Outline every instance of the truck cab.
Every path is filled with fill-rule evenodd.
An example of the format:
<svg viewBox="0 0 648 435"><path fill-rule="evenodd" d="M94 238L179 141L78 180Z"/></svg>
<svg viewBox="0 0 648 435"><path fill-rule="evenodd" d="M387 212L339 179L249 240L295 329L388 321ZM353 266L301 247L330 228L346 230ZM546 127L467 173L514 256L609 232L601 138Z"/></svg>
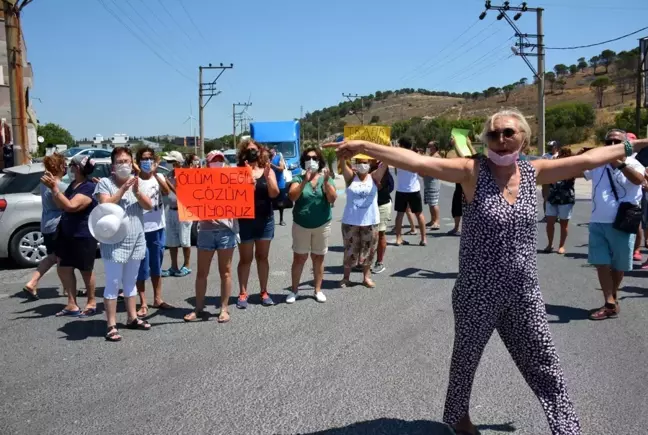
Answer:
<svg viewBox="0 0 648 435"><path fill-rule="evenodd" d="M300 158L300 128L299 121L278 121L274 122L254 122L250 124L250 134L254 140L270 148L274 148L283 155L287 169L294 175L299 175L302 171L299 160Z"/></svg>

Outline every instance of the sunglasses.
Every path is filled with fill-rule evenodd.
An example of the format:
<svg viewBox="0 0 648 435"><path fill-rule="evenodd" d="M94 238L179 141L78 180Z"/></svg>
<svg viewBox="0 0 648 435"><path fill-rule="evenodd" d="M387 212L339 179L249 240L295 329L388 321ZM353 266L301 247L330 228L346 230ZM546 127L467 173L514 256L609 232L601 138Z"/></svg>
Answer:
<svg viewBox="0 0 648 435"><path fill-rule="evenodd" d="M605 145L608 145L621 144L623 141L619 139L606 139L605 141Z"/></svg>
<svg viewBox="0 0 648 435"><path fill-rule="evenodd" d="M494 140L499 140L502 134L505 138L509 139L513 137L517 132L517 131L511 128L504 128L506 129L498 130L492 130L487 132L486 135L487 139Z"/></svg>
<svg viewBox="0 0 648 435"><path fill-rule="evenodd" d="M317 156L308 155L305 157L305 161L318 161L318 160Z"/></svg>

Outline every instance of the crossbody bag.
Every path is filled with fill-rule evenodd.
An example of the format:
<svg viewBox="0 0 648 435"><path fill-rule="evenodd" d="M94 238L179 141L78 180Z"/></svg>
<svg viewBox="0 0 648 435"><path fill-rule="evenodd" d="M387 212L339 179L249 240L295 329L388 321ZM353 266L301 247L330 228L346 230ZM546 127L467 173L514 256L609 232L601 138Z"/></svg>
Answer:
<svg viewBox="0 0 648 435"><path fill-rule="evenodd" d="M616 216L613 224L613 228L626 233L633 234L637 234L642 218L642 211L640 206L629 202L619 202L619 199L615 184L609 168L606 168L606 172L615 198L619 204Z"/></svg>

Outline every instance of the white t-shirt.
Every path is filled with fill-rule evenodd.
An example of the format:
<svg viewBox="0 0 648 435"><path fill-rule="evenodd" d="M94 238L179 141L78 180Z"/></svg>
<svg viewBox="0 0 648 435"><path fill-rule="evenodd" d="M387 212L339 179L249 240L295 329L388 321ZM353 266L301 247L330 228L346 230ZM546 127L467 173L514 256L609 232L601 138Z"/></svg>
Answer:
<svg viewBox="0 0 648 435"><path fill-rule="evenodd" d="M402 169L398 169L397 176L397 184L396 191L405 193L418 192L420 191L420 185L419 178L418 174Z"/></svg>
<svg viewBox="0 0 648 435"><path fill-rule="evenodd" d="M144 231L146 232L150 232L165 228L165 220L163 202L159 183L154 175L148 180L139 179L139 188L142 193L151 199L153 207L150 211L145 210L143 215Z"/></svg>
<svg viewBox="0 0 648 435"><path fill-rule="evenodd" d="M358 176L354 176L353 180L346 189L346 202L342 220L343 224L358 226L370 226L380 224L380 214L377 200L378 194L378 190L376 185L371 176L367 176L364 181L360 180Z"/></svg>
<svg viewBox="0 0 648 435"><path fill-rule="evenodd" d="M585 172L584 175L587 180L591 180L592 184L592 211L590 222L599 223L614 223L618 208L621 202L630 202L634 204L639 205L641 201L642 193L642 189L640 185L636 185L629 181L621 171L617 169L613 169L609 164ZM645 169L636 159L629 157L625 162L629 167L643 174ZM610 169L610 174L614 182L619 200L616 200L606 172L606 168Z"/></svg>

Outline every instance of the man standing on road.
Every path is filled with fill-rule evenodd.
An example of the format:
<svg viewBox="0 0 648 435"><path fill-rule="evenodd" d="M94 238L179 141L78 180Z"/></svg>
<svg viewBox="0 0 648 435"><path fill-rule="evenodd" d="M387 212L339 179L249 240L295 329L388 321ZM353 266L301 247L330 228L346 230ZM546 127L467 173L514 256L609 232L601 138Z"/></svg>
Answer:
<svg viewBox="0 0 648 435"><path fill-rule="evenodd" d="M417 173L408 171L401 168L397 174L396 192L395 199L395 209L397 213L395 225L396 244L400 245L404 243L402 239L402 224L405 213L410 209L415 216L418 222L418 226L421 236L420 246L425 246L427 243L425 220L423 213L422 202L419 177ZM399 147L412 150L412 143L409 138L403 137L398 140Z"/></svg>
<svg viewBox="0 0 648 435"><path fill-rule="evenodd" d="M548 144L549 151L542 156L543 159L553 159L557 158L560 145L558 141L550 141ZM545 215L541 221L542 222L546 222L546 205L548 198L550 189L550 185L542 185L543 208L543 212Z"/></svg>
<svg viewBox="0 0 648 435"><path fill-rule="evenodd" d="M624 231L617 223L624 214L626 222L630 214L623 212L628 209L628 205L638 208L641 200L642 192L641 185L644 179L644 168L634 157L629 157L585 172L584 177L592 182L592 211L589 228L588 262L596 267L600 284L605 298L604 305L589 317L593 320L601 320L617 317L619 312L617 294L625 272L632 270L634 244L637 230L640 222ZM615 129L608 132L605 141L606 146L627 142L625 131Z"/></svg>

